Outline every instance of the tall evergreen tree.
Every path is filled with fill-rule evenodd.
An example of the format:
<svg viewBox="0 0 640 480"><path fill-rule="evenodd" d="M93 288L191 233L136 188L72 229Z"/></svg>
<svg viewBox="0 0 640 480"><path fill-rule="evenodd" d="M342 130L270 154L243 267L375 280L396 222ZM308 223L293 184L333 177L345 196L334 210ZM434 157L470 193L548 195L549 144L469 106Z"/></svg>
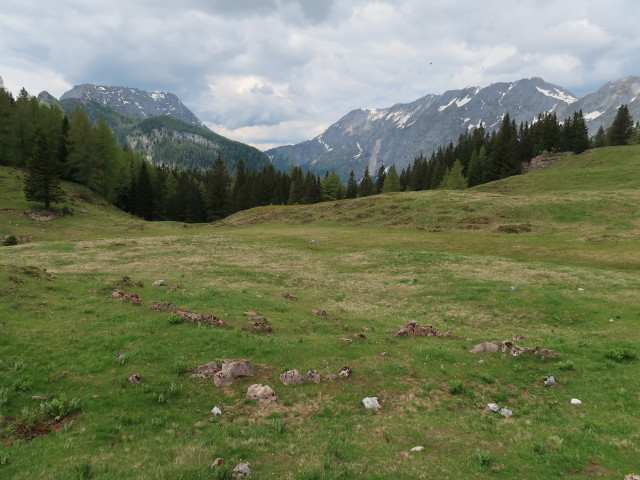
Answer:
<svg viewBox="0 0 640 480"><path fill-rule="evenodd" d="M219 154L214 161L212 171L206 184L205 202L207 207L209 221L215 221L226 217L230 211L230 196L229 192L230 180L222 157Z"/></svg>
<svg viewBox="0 0 640 480"><path fill-rule="evenodd" d="M372 195L374 190L374 185L371 179L368 166L366 166L365 169L362 180L361 180L358 191L358 197L364 197Z"/></svg>
<svg viewBox="0 0 640 480"><path fill-rule="evenodd" d="M439 188L443 189L452 190L458 190L465 189L469 186L467 180L462 173L462 165L460 161L456 160L451 168L447 170L447 171L439 187Z"/></svg>
<svg viewBox="0 0 640 480"><path fill-rule="evenodd" d="M347 184L346 194L346 198L351 199L356 198L358 193L358 187L357 183L355 179L355 174L353 170L350 173L349 178Z"/></svg>
<svg viewBox="0 0 640 480"><path fill-rule="evenodd" d="M622 145L626 145L633 134L634 130L634 123L627 106L623 104L619 108L612 124L607 131L607 138L606 142L608 146Z"/></svg>
<svg viewBox="0 0 640 480"><path fill-rule="evenodd" d="M63 198L63 192L60 185L60 181L58 177L57 158L56 152L51 150L49 141L41 130L37 132L31 158L27 161L27 172L24 183L24 193L27 200L35 201L44 203L46 209L50 208L51 203L57 202Z"/></svg>
<svg viewBox="0 0 640 480"><path fill-rule="evenodd" d="M382 193L382 189L384 184L384 181L386 176L384 164L382 164L378 171L375 184L374 187L374 193L377 194Z"/></svg>

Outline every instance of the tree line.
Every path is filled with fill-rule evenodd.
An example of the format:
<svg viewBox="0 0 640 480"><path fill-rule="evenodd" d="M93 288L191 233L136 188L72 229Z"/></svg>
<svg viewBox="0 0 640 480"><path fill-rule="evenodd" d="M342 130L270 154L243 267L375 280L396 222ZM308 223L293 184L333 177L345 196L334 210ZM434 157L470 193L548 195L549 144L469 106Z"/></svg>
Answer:
<svg viewBox="0 0 640 480"><path fill-rule="evenodd" d="M346 185L331 171L322 177L294 166L285 173L269 165L260 171L250 170L241 159L231 172L219 154L206 170L181 170L174 167L151 165L127 146L121 147L112 131L102 117L93 125L84 110L77 108L68 117L57 107L42 105L23 89L17 99L0 87L0 164L27 169L24 192L27 199L44 203L46 208L64 199L59 180L68 180L83 185L120 208L147 220L171 220L187 222L215 221L238 211L266 205L307 204L393 192L441 188L454 189L466 188L521 173L522 165L540 153L567 151L580 153L589 148L640 142L640 129L634 123L625 104L620 107L612 125L606 130L602 129L590 140L582 111L560 122L554 113L541 114L534 123L517 124L505 113L498 130L488 133L483 124L461 135L456 143L440 147L428 159L421 154L398 174L394 165L386 168L382 165L373 177L367 167L359 182L352 170Z"/></svg>

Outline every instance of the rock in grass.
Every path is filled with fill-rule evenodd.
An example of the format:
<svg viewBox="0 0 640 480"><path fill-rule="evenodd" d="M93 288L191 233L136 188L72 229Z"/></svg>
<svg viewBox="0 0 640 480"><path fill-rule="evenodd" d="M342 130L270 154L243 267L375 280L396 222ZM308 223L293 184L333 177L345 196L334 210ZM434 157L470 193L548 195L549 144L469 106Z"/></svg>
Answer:
<svg viewBox="0 0 640 480"><path fill-rule="evenodd" d="M168 286L167 282L164 280L157 280L151 285L156 286Z"/></svg>
<svg viewBox="0 0 640 480"><path fill-rule="evenodd" d="M499 407L497 404L493 403L488 403L485 410L495 413L499 411Z"/></svg>
<svg viewBox="0 0 640 480"><path fill-rule="evenodd" d="M549 376L544 378L544 385L548 387L553 387L558 385L558 384L554 376Z"/></svg>
<svg viewBox="0 0 640 480"><path fill-rule="evenodd" d="M216 406L214 406L214 407L211 411L212 414L217 416L222 414L222 412L220 408Z"/></svg>
<svg viewBox="0 0 640 480"><path fill-rule="evenodd" d="M219 457L214 460L214 461L211 465L212 470L214 468L220 467L225 465L225 462L223 458Z"/></svg>
<svg viewBox="0 0 640 480"><path fill-rule="evenodd" d="M126 380L129 382L133 384L139 384L141 381L141 376L138 374L133 374Z"/></svg>
<svg viewBox="0 0 640 480"><path fill-rule="evenodd" d="M295 385L303 383L304 379L297 369L292 369L281 374L279 377L280 382L285 385Z"/></svg>
<svg viewBox="0 0 640 480"><path fill-rule="evenodd" d="M251 399L256 401L260 405L266 405L271 403L277 400L277 396L274 390L270 386L266 385L258 384L254 384L249 387L247 391L246 396Z"/></svg>
<svg viewBox="0 0 640 480"><path fill-rule="evenodd" d="M250 469L250 462L244 462L237 465L234 469L232 473L232 479L238 479L249 478L253 475Z"/></svg>
<svg viewBox="0 0 640 480"><path fill-rule="evenodd" d="M311 381L315 383L320 383L321 379L321 377L316 370L309 370L303 377L304 382L305 381Z"/></svg>
<svg viewBox="0 0 640 480"><path fill-rule="evenodd" d="M253 376L253 370L251 365L247 359L223 359L221 370L214 375L214 382L217 387L232 385L236 378L246 376Z"/></svg>
<svg viewBox="0 0 640 480"><path fill-rule="evenodd" d="M346 365L345 365L341 367L339 372L338 375L340 377L348 377L352 374L352 370L350 366Z"/></svg>
<svg viewBox="0 0 640 480"><path fill-rule="evenodd" d="M195 375L201 375L198 377L191 377L196 378L208 377L213 379L217 369L217 362L214 361L195 367L193 371Z"/></svg>
<svg viewBox="0 0 640 480"><path fill-rule="evenodd" d="M367 397L362 400L363 406L367 409L373 409L377 411L377 410L381 408L381 406L378 401L378 397Z"/></svg>
<svg viewBox="0 0 640 480"><path fill-rule="evenodd" d="M508 418L512 416L513 412L509 409L505 408L501 408L499 412L503 417Z"/></svg>
<svg viewBox="0 0 640 480"><path fill-rule="evenodd" d="M424 447L422 446L416 446L410 449L412 452L416 452L423 451L424 449Z"/></svg>
<svg viewBox="0 0 640 480"><path fill-rule="evenodd" d="M582 403L582 401L576 398L572 398L570 401L571 404L574 405L581 405Z"/></svg>

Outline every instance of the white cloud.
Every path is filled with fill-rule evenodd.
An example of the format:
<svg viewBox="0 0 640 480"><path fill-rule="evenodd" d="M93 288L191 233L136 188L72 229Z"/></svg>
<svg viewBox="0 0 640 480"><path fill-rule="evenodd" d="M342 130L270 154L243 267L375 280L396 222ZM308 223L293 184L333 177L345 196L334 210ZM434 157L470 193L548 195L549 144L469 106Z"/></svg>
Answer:
<svg viewBox="0 0 640 480"><path fill-rule="evenodd" d="M75 84L86 83L127 86L173 92L206 123L225 136L256 145L293 143L311 138L352 109L363 107L383 107L451 89L538 76L582 95L624 75L640 75L640 37L636 34L640 3L635 0L582 0L533 0L522 4L506 0L425 2L421 0L351 0L347 2L304 0L190 0L178 3L167 0L88 2L84 0L4 0L0 20L0 72L8 89L16 92L23 86L34 95L45 89L58 96Z"/></svg>

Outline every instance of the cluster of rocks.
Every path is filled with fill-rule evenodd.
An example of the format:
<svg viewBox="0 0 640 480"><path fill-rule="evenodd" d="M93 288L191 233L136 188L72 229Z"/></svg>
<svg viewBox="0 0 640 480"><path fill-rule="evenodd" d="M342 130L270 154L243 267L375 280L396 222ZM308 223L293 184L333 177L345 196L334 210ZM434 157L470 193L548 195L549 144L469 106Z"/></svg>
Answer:
<svg viewBox="0 0 640 480"><path fill-rule="evenodd" d="M231 473L231 477L234 479L238 479L249 478L252 476L252 472L250 468L250 462L242 462L237 465ZM212 464L211 463L211 468L214 469L225 466L225 462L223 458L216 458Z"/></svg>
<svg viewBox="0 0 640 480"><path fill-rule="evenodd" d="M132 294L128 294L120 290L116 289L109 297L123 302L130 302L140 306L143 304L140 298L137 294L133 293Z"/></svg>
<svg viewBox="0 0 640 480"><path fill-rule="evenodd" d="M410 321L404 325L395 332L396 335L401 336L413 335L422 336L447 337L451 336L451 331L444 332L440 332L432 326L420 326L416 321Z"/></svg>
<svg viewBox="0 0 640 480"><path fill-rule="evenodd" d="M475 354L486 352L495 353L500 351L504 353L510 353L514 356L518 356L524 353L529 353L535 355L539 355L552 358L560 356L552 350L544 349L538 346L531 348L518 346L510 340L505 340L501 342L484 342L473 347L469 352Z"/></svg>
<svg viewBox="0 0 640 480"><path fill-rule="evenodd" d="M193 370L192 378L210 378L216 386L221 387L231 385L238 377L244 377L253 376L253 369L249 361L245 359L222 359L220 369L215 361L214 361L195 367Z"/></svg>
<svg viewBox="0 0 640 480"><path fill-rule="evenodd" d="M512 417L513 413L510 409L506 408L500 408L497 404L493 403L490 403L486 406L485 410L492 413L498 413L504 417L507 418Z"/></svg>
<svg viewBox="0 0 640 480"><path fill-rule="evenodd" d="M309 370L306 374L302 375L296 368L282 373L279 377L280 382L285 385L297 385L309 381L316 383L320 383L322 379L321 375L315 370ZM350 376L352 372L351 366L345 365L340 368L338 375L334 374L328 374L324 376L324 381L334 381L341 377L345 378Z"/></svg>
<svg viewBox="0 0 640 480"><path fill-rule="evenodd" d="M248 316L249 322L245 330L252 330L262 332L270 333L273 331L272 327L268 325L268 320L266 316L260 315L254 311L248 311L243 313Z"/></svg>
<svg viewBox="0 0 640 480"><path fill-rule="evenodd" d="M179 316L184 323L205 323L222 326L227 324L221 319L212 315L206 315L186 310L182 310L173 304L169 302L158 303L153 300L149 306L150 310L172 313Z"/></svg>

